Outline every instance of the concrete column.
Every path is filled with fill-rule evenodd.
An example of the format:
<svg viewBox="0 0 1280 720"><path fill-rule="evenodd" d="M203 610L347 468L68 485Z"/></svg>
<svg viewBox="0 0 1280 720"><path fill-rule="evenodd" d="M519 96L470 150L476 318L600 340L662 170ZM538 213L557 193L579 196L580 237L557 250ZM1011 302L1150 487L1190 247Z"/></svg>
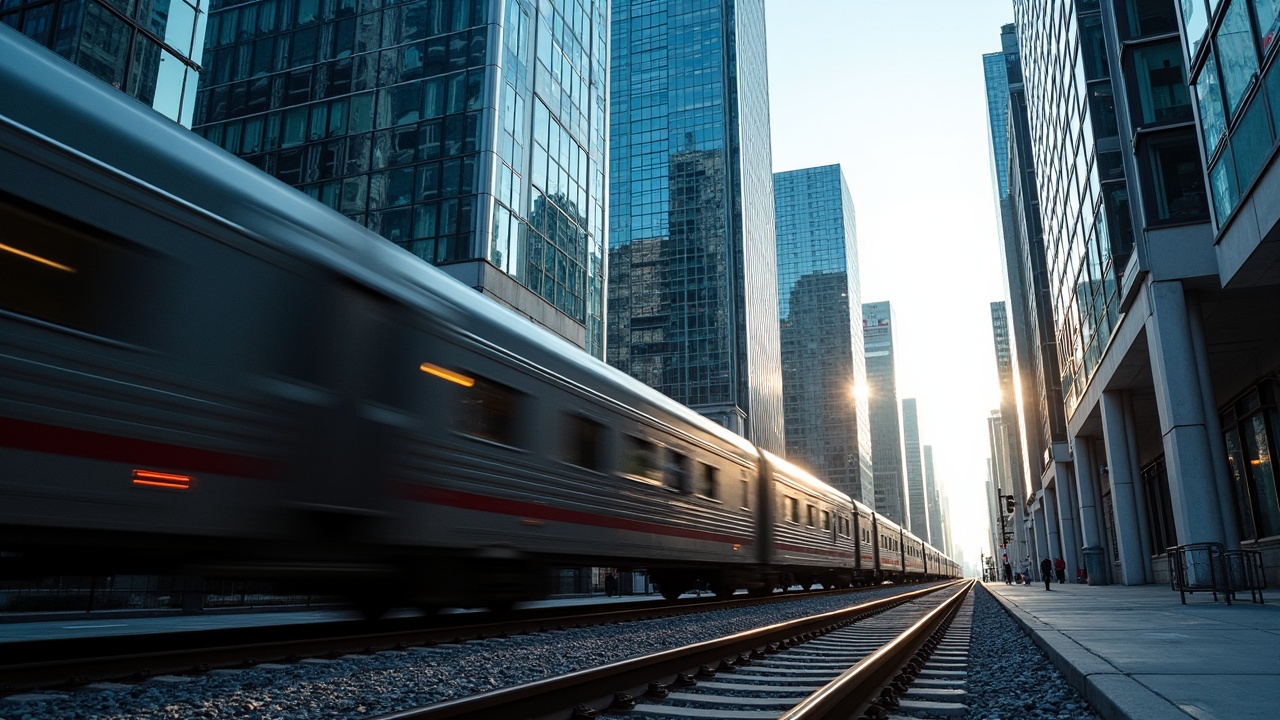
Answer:
<svg viewBox="0 0 1280 720"><path fill-rule="evenodd" d="M1044 492L1044 502L1048 543L1048 557L1053 560L1059 557L1064 557L1058 508L1058 499L1055 485L1047 488Z"/></svg>
<svg viewBox="0 0 1280 720"><path fill-rule="evenodd" d="M1121 564L1119 581L1125 585L1145 584L1145 577L1141 543L1133 485L1135 480L1131 467L1129 441L1126 425L1129 420L1124 411L1124 391L1103 391L1100 402L1116 533Z"/></svg>
<svg viewBox="0 0 1280 720"><path fill-rule="evenodd" d="M1180 544L1199 542L1225 542L1223 511L1220 505L1205 414L1205 403L1183 288L1179 281L1152 282L1147 289L1151 311L1146 320L1147 337L1164 448L1177 538Z"/></svg>
<svg viewBox="0 0 1280 720"><path fill-rule="evenodd" d="M1150 505L1147 501L1146 485L1142 480L1141 468L1136 437L1135 415L1131 394L1125 392L1124 399L1125 424L1127 435L1130 472L1133 479L1134 494L1140 541L1143 573L1146 583L1153 583L1155 578L1151 558L1156 551L1163 555L1164 548L1153 548L1151 533Z"/></svg>
<svg viewBox="0 0 1280 720"><path fill-rule="evenodd" d="M1096 490L1098 467L1091 448L1091 438L1087 436L1072 437L1075 475L1076 479L1075 488L1077 496L1082 536L1081 541L1082 547L1103 547L1101 527L1097 521L1098 494Z"/></svg>
<svg viewBox="0 0 1280 720"><path fill-rule="evenodd" d="M1209 374L1209 366L1200 304L1198 294L1192 293L1186 296L1191 340L1195 356L1212 465L1214 486L1219 499L1219 506L1226 544L1229 549L1239 549L1241 536L1239 522L1235 510L1234 495L1229 474L1225 443L1218 410L1213 397L1213 389Z"/></svg>
<svg viewBox="0 0 1280 720"><path fill-rule="evenodd" d="M1046 557L1052 557L1051 550L1048 540L1046 513L1047 499L1042 491L1039 495L1033 514L1037 552L1032 562L1032 577L1039 577L1039 566L1040 560Z"/></svg>
<svg viewBox="0 0 1280 720"><path fill-rule="evenodd" d="M1054 462L1056 496L1063 552L1062 558L1067 562L1069 578L1074 578L1076 569L1083 566L1078 516L1078 501L1076 495L1072 464L1064 462Z"/></svg>

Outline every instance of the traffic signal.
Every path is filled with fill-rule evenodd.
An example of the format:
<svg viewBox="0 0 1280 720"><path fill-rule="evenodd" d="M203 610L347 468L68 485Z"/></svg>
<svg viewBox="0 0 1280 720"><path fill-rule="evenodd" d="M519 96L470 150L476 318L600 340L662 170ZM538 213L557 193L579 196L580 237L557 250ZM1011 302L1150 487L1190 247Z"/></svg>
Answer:
<svg viewBox="0 0 1280 720"><path fill-rule="evenodd" d="M1016 508L1015 499L1013 495L1005 495L1006 507L1006 512L1009 514L1013 514Z"/></svg>

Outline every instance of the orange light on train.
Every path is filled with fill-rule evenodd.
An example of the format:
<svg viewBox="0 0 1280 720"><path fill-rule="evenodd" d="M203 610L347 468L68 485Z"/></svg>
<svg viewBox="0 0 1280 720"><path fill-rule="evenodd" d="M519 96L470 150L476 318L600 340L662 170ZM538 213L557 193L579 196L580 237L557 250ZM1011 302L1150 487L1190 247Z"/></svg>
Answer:
<svg viewBox="0 0 1280 720"><path fill-rule="evenodd" d="M420 366L420 370L431 375L468 388L474 386L475 380L470 377L433 364L424 362Z"/></svg>
<svg viewBox="0 0 1280 720"><path fill-rule="evenodd" d="M5 251L50 267L74 274L77 271L73 268L5 244L0 243L0 251Z"/></svg>
<svg viewBox="0 0 1280 720"><path fill-rule="evenodd" d="M176 489L190 489L195 479L190 476L181 475L134 469L132 475L133 484L138 485Z"/></svg>

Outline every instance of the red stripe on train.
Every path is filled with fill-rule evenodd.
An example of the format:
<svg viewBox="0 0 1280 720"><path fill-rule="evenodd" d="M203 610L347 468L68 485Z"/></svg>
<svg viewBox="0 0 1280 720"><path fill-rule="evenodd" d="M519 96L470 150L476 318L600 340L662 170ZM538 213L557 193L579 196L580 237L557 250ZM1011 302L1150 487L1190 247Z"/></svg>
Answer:
<svg viewBox="0 0 1280 720"><path fill-rule="evenodd" d="M270 460L138 439L47 424L0 417L0 447L97 460L125 463L150 468L161 468L264 479L277 479L283 476L282 467Z"/></svg>
<svg viewBox="0 0 1280 720"><path fill-rule="evenodd" d="M730 535L645 521L594 514L546 505L409 483L399 483L395 491L398 496L412 501L519 517L553 521L686 538L705 541L739 545L743 547L751 546L753 542L750 538L736 537Z"/></svg>

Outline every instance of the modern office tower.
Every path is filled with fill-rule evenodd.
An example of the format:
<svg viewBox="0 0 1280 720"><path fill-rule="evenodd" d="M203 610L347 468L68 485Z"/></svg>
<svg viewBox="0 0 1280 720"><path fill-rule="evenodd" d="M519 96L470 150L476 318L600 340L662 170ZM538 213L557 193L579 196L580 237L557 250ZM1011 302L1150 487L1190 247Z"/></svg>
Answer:
<svg viewBox="0 0 1280 720"><path fill-rule="evenodd" d="M993 495L993 522L992 533L998 540L996 544L996 556L1007 552L1012 562L1019 563L1030 557L1027 540L1028 534L1026 526L1018 521L1023 516L1020 505L1016 502L1017 494L1014 489L1019 481L1013 460L1013 445L1016 441L1016 433L1012 433L1001 410L993 410L988 419L988 437L991 456L989 462ZM1014 512L1009 511L1009 499L1014 498Z"/></svg>
<svg viewBox="0 0 1280 720"><path fill-rule="evenodd" d="M991 458L987 458L986 464L987 468L987 478L985 482L985 490L987 501L989 547L986 552L987 557L997 557L1003 543L1000 526L996 513L996 495L993 462Z"/></svg>
<svg viewBox="0 0 1280 720"><path fill-rule="evenodd" d="M929 538L935 548L945 548L945 534L943 528L944 523L941 492L935 480L932 446L923 445L924 477L926 500L928 506L929 528Z"/></svg>
<svg viewBox="0 0 1280 720"><path fill-rule="evenodd" d="M862 304L864 345L868 390L868 408L871 428L875 503L876 511L905 527L908 523L909 506L907 502L899 408L897 395L893 332L895 320L890 302L885 301Z"/></svg>
<svg viewBox="0 0 1280 720"><path fill-rule="evenodd" d="M1206 345L1215 346L1245 342L1259 346L1253 357L1269 361L1233 366L1223 363L1232 358L1219 356L1211 371L1218 380L1207 420L1214 440L1220 434L1231 462L1224 464L1216 453L1224 447L1214 444L1214 467L1229 469L1227 483L1218 482L1218 493L1224 509L1224 531L1229 545L1238 540L1262 551L1270 582L1280 581L1280 469L1276 467L1275 449L1280 446L1280 418L1274 408L1280 397L1276 357L1280 357L1280 338L1271 329L1278 323L1274 299L1280 296L1280 267L1275 263L1274 242L1280 234L1280 203L1276 190L1280 174L1274 150L1280 137L1280 63L1276 62L1275 41L1280 33L1280 7L1262 2L1207 5L1201 0L1181 2L1184 49L1190 59L1187 81L1196 99L1199 137L1212 195L1212 243L1222 292L1198 300ZM1181 507L1173 518L1179 543L1189 534ZM1186 485L1195 479L1184 473L1176 482ZM1169 484L1176 483L1170 468Z"/></svg>
<svg viewBox="0 0 1280 720"><path fill-rule="evenodd" d="M778 315L777 278L763 0L718 0L686 5L622 0L612 5L612 57L610 97L610 210L607 362L772 451L785 453Z"/></svg>
<svg viewBox="0 0 1280 720"><path fill-rule="evenodd" d="M787 458L804 466L851 497L870 505L874 504L874 484L862 333L860 327L861 303L854 209L851 197L839 164L775 174L773 178L778 267L778 288L784 410Z"/></svg>
<svg viewBox="0 0 1280 720"><path fill-rule="evenodd" d="M101 3L91 0L56 0L49 2L9 0L0 4L0 23L13 27L104 81L185 126L191 127L204 44L206 4L202 0L113 0Z"/></svg>
<svg viewBox="0 0 1280 720"><path fill-rule="evenodd" d="M904 463L907 493L908 515L908 529L918 537L928 542L930 537L929 505L926 489L916 399L908 398L902 400L902 416Z"/></svg>
<svg viewBox="0 0 1280 720"><path fill-rule="evenodd" d="M1223 415L1247 388L1245 378L1263 378L1264 354L1211 353L1209 348L1239 347L1264 320L1256 305L1231 292L1228 268L1242 257L1214 231L1202 168L1190 82L1195 82L1203 119L1220 112L1247 138L1273 136L1260 110L1246 119L1245 99L1266 85L1258 52L1269 44L1272 9L1258 16L1256 3L1215 3L1211 17L1208 3L1134 0L1051 2L1016 0L1014 5L1057 345L1071 466L1052 448L1056 483L1043 487L1043 507L1036 511L1037 548L1052 549L1056 527L1078 526L1090 580L1131 584L1165 580L1164 547L1193 541L1237 542L1237 518L1227 458L1230 438ZM1270 152L1243 141L1224 162L1217 153L1220 135L1211 134L1210 175L1240 181L1239 158L1255 169ZM1078 521L1057 523L1046 515L1056 509L1075 509ZM1257 229L1259 218L1250 213L1248 224Z"/></svg>
<svg viewBox="0 0 1280 720"><path fill-rule="evenodd" d="M210 6L205 74L197 100L195 131L270 174L294 186L595 355L603 355L604 181L608 28L606 0L527 1L417 0L408 3L299 0L220 1Z"/></svg>
<svg viewBox="0 0 1280 720"><path fill-rule="evenodd" d="M993 188L999 209L1001 240L999 247L1008 288L1008 313L992 308L1002 393L1001 409L1010 428L1018 434L1017 459L1024 482L1015 487L1018 504L1025 508L1028 499L1056 498L1061 485L1071 478L1054 320L1026 102L1026 93L1015 25L1001 27L1001 52L985 56L993 162L1005 168L1004 177L993 177ZM1081 558L1073 527L1062 527L1061 537L1071 548L1054 549L1077 561ZM1074 514L1062 514L1040 502L1040 508L1058 518L1074 518ZM1004 357L1017 360L1006 368ZM1055 527L1052 537L1060 535Z"/></svg>

